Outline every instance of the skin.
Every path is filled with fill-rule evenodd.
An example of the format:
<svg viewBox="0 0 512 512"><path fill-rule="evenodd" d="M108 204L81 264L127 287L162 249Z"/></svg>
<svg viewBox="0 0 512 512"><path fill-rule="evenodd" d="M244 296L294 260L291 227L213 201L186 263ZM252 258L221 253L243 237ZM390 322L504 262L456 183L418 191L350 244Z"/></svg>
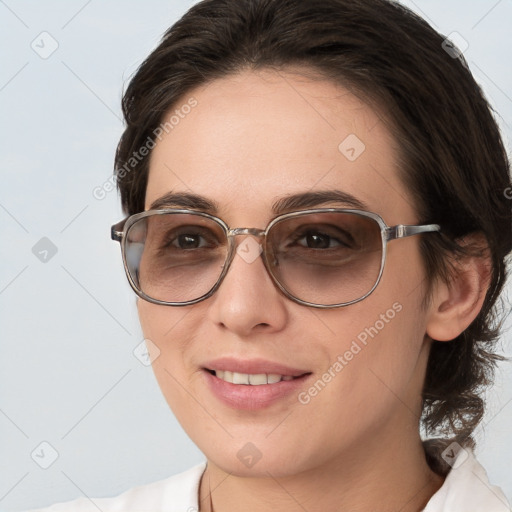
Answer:
<svg viewBox="0 0 512 512"><path fill-rule="evenodd" d="M138 310L143 333L161 352L154 354L153 369L164 396L185 431L207 457L208 467L200 485L200 509L209 511L210 491L214 509L228 512L243 509L247 511L419 511L444 481L427 466L418 431L422 387L431 339L451 340L467 327L479 312L485 292L482 265L472 260L459 265L464 269L451 285L436 283L432 302L426 310L420 307L426 289L424 272L418 247L419 236L390 242L384 274L378 288L364 301L342 308L320 310L296 304L278 291L265 271L261 258L249 264L237 255L219 290L206 301L183 307L158 306L138 299ZM218 215L232 227L265 227L273 217L271 205L277 199L290 194L316 190L342 189L367 203L370 211L380 214L388 225L419 223L412 198L397 177L397 145L379 114L345 89L328 81L313 79L290 68L285 71L244 71L189 92L183 102L193 95L199 104L158 142L152 153L145 208L168 191L194 192L219 203ZM239 411L222 404L206 387L201 363L216 357L262 358L309 370L319 379L365 328L371 326L396 302L403 308L306 406L295 395L257 411ZM367 149L352 163L337 148L349 134L356 134ZM261 459L249 469L239 460L236 453L250 441L261 453ZM339 202L318 205L344 207Z"/></svg>

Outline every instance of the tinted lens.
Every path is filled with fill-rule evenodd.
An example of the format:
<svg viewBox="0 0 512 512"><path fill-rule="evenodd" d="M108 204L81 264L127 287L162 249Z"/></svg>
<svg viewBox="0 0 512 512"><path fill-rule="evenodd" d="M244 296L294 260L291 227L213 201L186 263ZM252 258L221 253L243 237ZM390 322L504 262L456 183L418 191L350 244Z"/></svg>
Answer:
<svg viewBox="0 0 512 512"><path fill-rule="evenodd" d="M383 246L379 223L372 218L360 214L343 212L321 212L304 214L283 219L274 224L269 231L267 241L268 264L274 277L292 296L309 303L321 305L334 305L355 301L367 295L377 283L381 270ZM135 286L150 298L165 302L178 303L196 300L210 292L221 276L227 258L228 243L224 228L214 220L201 215L168 212L164 214L154 214L141 218L129 226L124 238L125 259L128 272Z"/></svg>
<svg viewBox="0 0 512 512"><path fill-rule="evenodd" d="M125 256L127 268L133 282L145 294L153 299L169 302L184 302L196 299L208 293L220 277L227 253L227 241L224 230L217 222L201 215L165 213L143 217L130 226L125 236Z"/></svg>
<svg viewBox="0 0 512 512"><path fill-rule="evenodd" d="M383 249L379 223L371 218L357 214L341 212L323 212L290 217L276 223L270 230L267 242L267 249L270 255L269 260L274 276L290 294L301 300L321 305L332 305L358 300L370 292L377 282L380 273Z"/></svg>

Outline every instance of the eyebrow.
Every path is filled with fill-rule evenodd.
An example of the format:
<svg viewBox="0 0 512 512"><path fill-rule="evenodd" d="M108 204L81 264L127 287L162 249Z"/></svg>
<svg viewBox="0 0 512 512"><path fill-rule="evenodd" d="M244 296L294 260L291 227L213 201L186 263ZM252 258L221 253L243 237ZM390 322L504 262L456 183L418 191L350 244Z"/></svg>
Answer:
<svg viewBox="0 0 512 512"><path fill-rule="evenodd" d="M339 190L334 189L330 190L310 191L286 196L279 199L272 204L272 212L277 215L296 210L316 207L328 203L340 203L344 206L364 210L369 210L368 206L365 202L346 192ZM178 208L199 210L212 215L218 215L220 208L217 202L197 194L184 192L173 192L171 191L156 199L150 206L150 210L155 210L169 208Z"/></svg>

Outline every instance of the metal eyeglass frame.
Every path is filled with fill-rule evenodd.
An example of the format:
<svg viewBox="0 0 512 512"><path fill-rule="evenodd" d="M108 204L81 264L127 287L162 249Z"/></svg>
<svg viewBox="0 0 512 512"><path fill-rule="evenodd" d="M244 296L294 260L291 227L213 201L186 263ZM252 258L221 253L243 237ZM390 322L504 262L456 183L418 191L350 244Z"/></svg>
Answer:
<svg viewBox="0 0 512 512"><path fill-rule="evenodd" d="M280 215L272 220L264 230L253 228L230 228L222 219L201 211L181 209L171 209L149 210L129 216L111 227L111 239L120 242L125 273L132 288L138 296L147 301L158 305L183 306L198 303L212 296L219 287L231 266L236 250L235 236L242 235L250 235L263 239L261 255L267 272L275 284L286 297L299 304L323 309L341 307L362 301L375 290L381 279L385 263L387 242L397 239L428 232L439 232L442 228L437 224L411 225L402 225L388 226L378 214L361 210L337 208L319 208L291 212ZM318 304L305 301L296 297L289 292L285 288L272 273L266 250L266 236L272 227L283 220L304 215L325 212L337 212L353 214L369 218L377 222L380 228L382 247L382 253L380 269L376 282L370 290L360 298L347 302L329 305ZM196 299L183 302L167 302L152 298L144 293L133 280L127 265L126 256L126 239L125 235L133 224L143 218L156 215L174 214L189 214L204 217L214 221L224 230L228 244L228 251L223 269L216 283L207 293Z"/></svg>

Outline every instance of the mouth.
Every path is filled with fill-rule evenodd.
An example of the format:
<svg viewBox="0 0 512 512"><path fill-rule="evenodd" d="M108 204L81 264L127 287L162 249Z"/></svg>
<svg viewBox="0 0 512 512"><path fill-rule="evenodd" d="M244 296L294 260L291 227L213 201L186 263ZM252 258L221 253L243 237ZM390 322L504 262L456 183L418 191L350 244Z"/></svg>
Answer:
<svg viewBox="0 0 512 512"><path fill-rule="evenodd" d="M298 393L308 385L307 381L313 375L311 371L305 371L269 361L259 360L246 361L232 358L222 358L208 363L202 367L205 383L210 392L221 402L231 408L250 411L262 410L278 403L291 405L297 398Z"/></svg>
<svg viewBox="0 0 512 512"><path fill-rule="evenodd" d="M296 399L298 393L308 385L308 379L312 379L313 373L303 368L293 368L275 361L260 358L250 359L243 359L227 356L203 363L201 367L207 389L218 400L232 409L256 411L270 407L274 404L286 404L290 406Z"/></svg>
<svg viewBox="0 0 512 512"><path fill-rule="evenodd" d="M235 372L227 370L213 370L205 368L210 374L224 381L232 384L241 385L255 386L271 384L276 384L282 381L291 381L310 374L310 371L299 375L285 375L274 373L254 373L254 374Z"/></svg>

